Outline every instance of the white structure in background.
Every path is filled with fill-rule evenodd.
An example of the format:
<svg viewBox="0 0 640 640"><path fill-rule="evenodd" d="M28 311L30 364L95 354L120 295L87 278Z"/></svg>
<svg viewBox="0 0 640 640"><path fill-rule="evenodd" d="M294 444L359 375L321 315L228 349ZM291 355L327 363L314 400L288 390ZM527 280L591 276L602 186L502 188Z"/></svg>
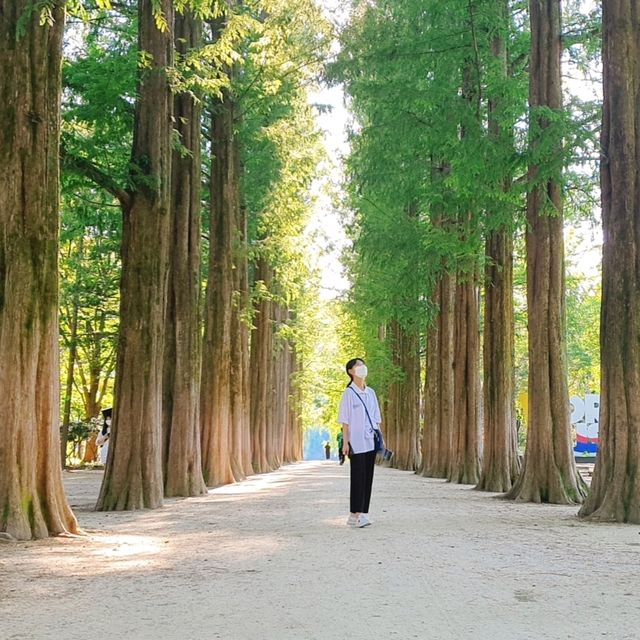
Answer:
<svg viewBox="0 0 640 640"><path fill-rule="evenodd" d="M599 437L598 435L599 423L600 394L586 394L584 399L578 396L573 396L570 398L571 410L571 423L576 431L576 443L574 449L575 453L581 455L595 455L598 449Z"/></svg>

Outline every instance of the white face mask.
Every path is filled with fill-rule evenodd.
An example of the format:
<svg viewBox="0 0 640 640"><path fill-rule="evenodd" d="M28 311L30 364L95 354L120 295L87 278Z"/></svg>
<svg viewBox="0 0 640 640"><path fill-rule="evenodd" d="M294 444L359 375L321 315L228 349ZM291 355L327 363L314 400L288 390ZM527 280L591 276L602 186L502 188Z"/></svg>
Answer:
<svg viewBox="0 0 640 640"><path fill-rule="evenodd" d="M362 364L363 365L358 365L354 370L354 374L358 377L362 379L366 378L368 374L368 370L366 365Z"/></svg>

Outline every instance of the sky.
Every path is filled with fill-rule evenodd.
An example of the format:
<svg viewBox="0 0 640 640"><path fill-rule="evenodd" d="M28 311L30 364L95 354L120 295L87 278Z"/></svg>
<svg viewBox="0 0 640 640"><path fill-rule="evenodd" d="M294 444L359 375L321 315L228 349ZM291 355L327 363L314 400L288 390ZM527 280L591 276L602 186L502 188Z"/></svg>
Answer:
<svg viewBox="0 0 640 640"><path fill-rule="evenodd" d="M318 125L324 134L324 142L327 153L327 161L321 172L322 176L314 183L313 192L316 198L316 205L307 231L315 236L317 253L315 257L321 274L320 296L323 301L335 298L348 289L349 283L343 273L340 257L348 243L344 228L344 213L336 208L335 199L341 195L340 187L342 180L342 160L348 150L347 137L348 111L344 103L344 93L341 86L322 86L316 91L311 93L310 100L311 104L325 105L328 109L317 112L316 118ZM338 28L347 18L348 0L316 0L330 22ZM337 54L338 46L337 42L333 44L332 52Z"/></svg>

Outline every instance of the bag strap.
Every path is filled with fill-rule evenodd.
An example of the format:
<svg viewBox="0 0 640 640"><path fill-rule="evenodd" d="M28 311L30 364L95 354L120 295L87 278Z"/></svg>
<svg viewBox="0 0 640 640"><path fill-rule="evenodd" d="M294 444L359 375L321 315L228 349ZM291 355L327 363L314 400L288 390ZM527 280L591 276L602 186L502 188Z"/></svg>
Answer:
<svg viewBox="0 0 640 640"><path fill-rule="evenodd" d="M378 430L376 426L374 426L373 421L372 421L367 408L366 404L358 392L350 385L349 386L349 387L356 396L362 403L364 407L366 415L370 423L371 427L374 431Z"/></svg>

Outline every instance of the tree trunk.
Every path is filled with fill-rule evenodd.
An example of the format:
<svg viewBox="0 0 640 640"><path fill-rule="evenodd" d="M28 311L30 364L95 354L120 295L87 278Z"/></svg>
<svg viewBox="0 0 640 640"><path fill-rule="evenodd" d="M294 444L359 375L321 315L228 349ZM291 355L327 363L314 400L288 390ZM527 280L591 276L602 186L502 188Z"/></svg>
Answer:
<svg viewBox="0 0 640 640"><path fill-rule="evenodd" d="M0 531L22 540L77 531L77 524L64 494L60 464L58 314L59 136L62 39L64 19L63 2L50 2L52 23L40 26L40 13L26 0L0 0L0 113L3 125L0 143L0 327Z"/></svg>
<svg viewBox="0 0 640 640"><path fill-rule="evenodd" d="M236 479L232 463L233 429L233 381L238 372L233 369L236 360L233 353L233 333L239 320L239 308L236 303L234 270L239 238L237 226L239 205L238 144L235 129L235 103L229 92L225 90L223 99L215 104L212 111L210 229L209 267L205 313L201 400L202 463L205 482L209 487L231 483ZM214 25L214 37L218 37L222 25Z"/></svg>
<svg viewBox="0 0 640 640"><path fill-rule="evenodd" d="M267 459L267 435L269 431L270 417L272 413L271 406L272 397L271 393L272 375L273 334L272 303L267 295L261 295L256 300L254 312L254 326L251 337L250 384L250 414L252 457L253 472L262 474L270 469ZM273 274L271 268L264 257L260 257L257 262L255 279L261 290L269 291L272 285Z"/></svg>
<svg viewBox="0 0 640 640"><path fill-rule="evenodd" d="M514 405L514 323L513 300L513 242L511 224L501 225L497 230L488 230L485 243L484 324L483 362L484 419L483 462L481 477L476 489L495 492L506 492L510 490L520 472ZM508 1L501 0L496 9L499 27L492 41L492 51L502 78L506 80L508 74L506 40L508 33L510 14ZM501 106L497 98L491 97L489 101L489 134L493 143L512 150L512 129L501 123L497 113ZM507 193L511 188L511 180L506 178L503 189Z"/></svg>
<svg viewBox="0 0 640 640"><path fill-rule="evenodd" d="M523 471L507 496L520 501L543 502L566 504L582 502L586 488L576 470L571 443L567 379L565 317L562 195L559 174L531 188L527 196L527 294L529 337L529 420L527 442ZM532 128L538 128L541 134L531 142L535 150L549 126L549 122L535 113L535 109L542 106L554 110L562 109L561 78L561 13L559 0L530 0L532 38L530 82L530 100ZM540 168L532 165L529 169L529 177L532 183L536 180Z"/></svg>
<svg viewBox="0 0 640 640"><path fill-rule="evenodd" d="M483 351L484 385L484 437L482 474L477 488L484 491L505 492L510 490L520 471L514 410L514 323L512 291L513 287L513 242L509 230L489 232L486 242L484 340Z"/></svg>
<svg viewBox="0 0 640 640"><path fill-rule="evenodd" d="M68 358L67 373L65 384L65 391L63 405L63 418L61 430L60 444L61 466L64 470L66 466L67 450L73 389L74 385L74 371L77 354L77 338L78 316L79 309L77 301L74 301L73 305L68 346L69 350Z"/></svg>
<svg viewBox="0 0 640 640"><path fill-rule="evenodd" d="M267 451L266 455L269 470L276 470L282 465L284 453L284 435L288 421L289 367L289 346L287 340L282 337L279 330L288 320L286 309L280 302L272 303L273 315L273 327L274 335L272 340L273 348L271 359L272 372L271 387L271 414L267 430Z"/></svg>
<svg viewBox="0 0 640 640"><path fill-rule="evenodd" d="M616 0L603 3L604 110L603 115L601 173L603 225L604 229L602 306L600 339L602 380L599 425L599 447L590 494L580 512L581 516L597 521L610 521L640 523L640 221L640 141L637 134L640 129L640 5L638 0Z"/></svg>
<svg viewBox="0 0 640 640"><path fill-rule="evenodd" d="M480 353L479 320L479 302L475 274L471 273L456 285L454 320L455 344L454 369L454 389L453 446L447 479L452 482L466 484L477 484L480 473L479 444L480 440L480 415L481 401L479 367Z"/></svg>
<svg viewBox="0 0 640 640"><path fill-rule="evenodd" d="M430 478L436 471L439 435L439 405L438 401L440 380L439 335L440 322L436 315L428 325L426 336L426 371L423 398L423 426L421 446L421 465L419 469L420 474ZM434 306L439 309L442 290L440 282L437 283L431 300Z"/></svg>
<svg viewBox="0 0 640 640"><path fill-rule="evenodd" d="M428 331L427 376L425 394L425 421L423 433L423 460L421 472L426 477L447 478L451 466L454 426L454 322L455 280L450 274L444 273L436 286L434 301L439 310L432 326Z"/></svg>
<svg viewBox="0 0 640 640"><path fill-rule="evenodd" d="M172 247L169 257L169 273L165 335L163 399L163 463L165 496L196 496L207 492L202 473L199 414L201 354L199 305L200 293L200 270L201 126L201 104L187 92L174 96L175 125L184 150L173 150L171 207ZM186 9L184 14L178 13L175 18L175 40L177 54L183 57L200 46L202 38L202 22Z"/></svg>
<svg viewBox="0 0 640 640"><path fill-rule="evenodd" d="M417 436L419 424L420 394L420 363L418 333L404 329L397 321L392 321L389 333L392 340L392 356L394 368L402 373L401 379L394 381L391 386L384 430L385 441L388 448L395 452L389 466L403 470L416 470L419 459L417 445Z"/></svg>
<svg viewBox="0 0 640 640"><path fill-rule="evenodd" d="M149 56L149 67L140 69L134 128L130 201L123 209L122 265L119 336L113 419L108 460L97 506L98 510L123 510L159 507L163 498L162 457L162 397L164 322L166 314L171 168L172 120L173 100L166 72L173 59L173 8L171 0L140 0L138 6L139 50ZM163 31L159 31L154 14L155 8L160 8L169 26Z"/></svg>
<svg viewBox="0 0 640 640"><path fill-rule="evenodd" d="M91 362L89 363L90 371L90 384L84 388L83 394L85 413L84 417L87 422L93 418L97 417L100 411L97 394L99 388L98 381L95 375L95 370ZM85 442L84 450L82 460L82 464L92 464L98 461L99 453L99 447L97 443L97 433L92 433Z"/></svg>
<svg viewBox="0 0 640 640"><path fill-rule="evenodd" d="M250 422L249 367L250 362L248 313L250 304L249 299L247 248L247 221L245 208L239 205L236 210L236 238L234 250L234 288L233 311L231 334L232 348L231 411L231 466L235 480L240 481L253 473L251 460ZM237 151L234 157L236 164L234 174L240 178L240 155Z"/></svg>
<svg viewBox="0 0 640 640"><path fill-rule="evenodd" d="M439 350L440 354L439 380L439 432L437 470L436 477L448 478L452 457L455 410L454 409L454 394L455 384L454 369L455 345L454 341L455 335L455 278L449 274L444 274L442 280L442 305L440 315L440 326L438 334L440 338Z"/></svg>

